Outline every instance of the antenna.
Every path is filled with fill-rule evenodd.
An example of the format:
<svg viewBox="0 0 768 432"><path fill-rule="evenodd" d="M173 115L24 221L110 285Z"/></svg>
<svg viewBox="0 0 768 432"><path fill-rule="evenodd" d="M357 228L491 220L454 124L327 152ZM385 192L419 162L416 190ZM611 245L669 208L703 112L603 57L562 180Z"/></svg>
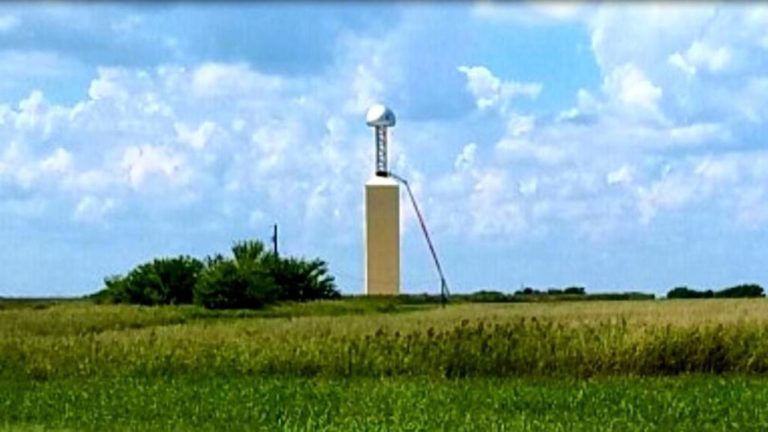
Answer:
<svg viewBox="0 0 768 432"><path fill-rule="evenodd" d="M421 213L411 189L408 181L404 178L394 173L389 172L388 175L403 184L405 187L418 219L435 265L440 278L441 288L440 287L441 304L444 308L448 300L449 292L447 282L430 236Z"/></svg>
<svg viewBox="0 0 768 432"><path fill-rule="evenodd" d="M388 176L387 161L387 128L395 125L396 119L393 111L381 104L371 106L366 115L366 121L367 125L374 128L376 148L376 168L375 172L376 176L384 177Z"/></svg>

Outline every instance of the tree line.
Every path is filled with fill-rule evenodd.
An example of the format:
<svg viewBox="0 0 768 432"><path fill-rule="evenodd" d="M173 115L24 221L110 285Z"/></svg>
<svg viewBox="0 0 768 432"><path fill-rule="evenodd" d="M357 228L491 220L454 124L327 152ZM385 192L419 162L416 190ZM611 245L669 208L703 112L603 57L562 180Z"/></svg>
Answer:
<svg viewBox="0 0 768 432"><path fill-rule="evenodd" d="M685 299L708 298L756 298L765 296L763 287L757 284L741 284L734 286L725 288L718 291L708 290L696 290L683 286L674 288L667 293L667 299Z"/></svg>

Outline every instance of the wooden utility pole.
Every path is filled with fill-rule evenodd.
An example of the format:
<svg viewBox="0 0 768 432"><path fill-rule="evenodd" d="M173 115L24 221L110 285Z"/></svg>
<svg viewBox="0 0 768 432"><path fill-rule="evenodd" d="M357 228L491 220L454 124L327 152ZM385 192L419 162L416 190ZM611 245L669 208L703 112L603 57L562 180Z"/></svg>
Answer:
<svg viewBox="0 0 768 432"><path fill-rule="evenodd" d="M272 240L273 246L273 253L276 257L279 256L278 247L278 225L274 223L273 230Z"/></svg>

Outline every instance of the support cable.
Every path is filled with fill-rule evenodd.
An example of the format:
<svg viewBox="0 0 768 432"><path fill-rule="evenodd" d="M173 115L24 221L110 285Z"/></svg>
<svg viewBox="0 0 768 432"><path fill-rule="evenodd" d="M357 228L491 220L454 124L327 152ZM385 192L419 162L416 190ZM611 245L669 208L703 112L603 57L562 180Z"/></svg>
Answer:
<svg viewBox="0 0 768 432"><path fill-rule="evenodd" d="M441 301L441 305L444 307L448 300L449 292L447 282L430 236L427 229L426 225L411 189L408 181L404 178L394 173L389 172L388 175L404 185L416 214L425 238L438 273L439 274L441 287L440 289Z"/></svg>

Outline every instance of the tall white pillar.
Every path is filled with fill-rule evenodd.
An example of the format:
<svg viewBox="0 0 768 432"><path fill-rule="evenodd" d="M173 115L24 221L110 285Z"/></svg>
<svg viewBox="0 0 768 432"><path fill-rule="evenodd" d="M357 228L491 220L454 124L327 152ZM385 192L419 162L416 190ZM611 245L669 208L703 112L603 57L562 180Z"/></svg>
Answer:
<svg viewBox="0 0 768 432"><path fill-rule="evenodd" d="M397 295L400 291L400 260L399 205L399 184L390 177L375 176L368 181L365 186L365 281L365 294L370 295Z"/></svg>

